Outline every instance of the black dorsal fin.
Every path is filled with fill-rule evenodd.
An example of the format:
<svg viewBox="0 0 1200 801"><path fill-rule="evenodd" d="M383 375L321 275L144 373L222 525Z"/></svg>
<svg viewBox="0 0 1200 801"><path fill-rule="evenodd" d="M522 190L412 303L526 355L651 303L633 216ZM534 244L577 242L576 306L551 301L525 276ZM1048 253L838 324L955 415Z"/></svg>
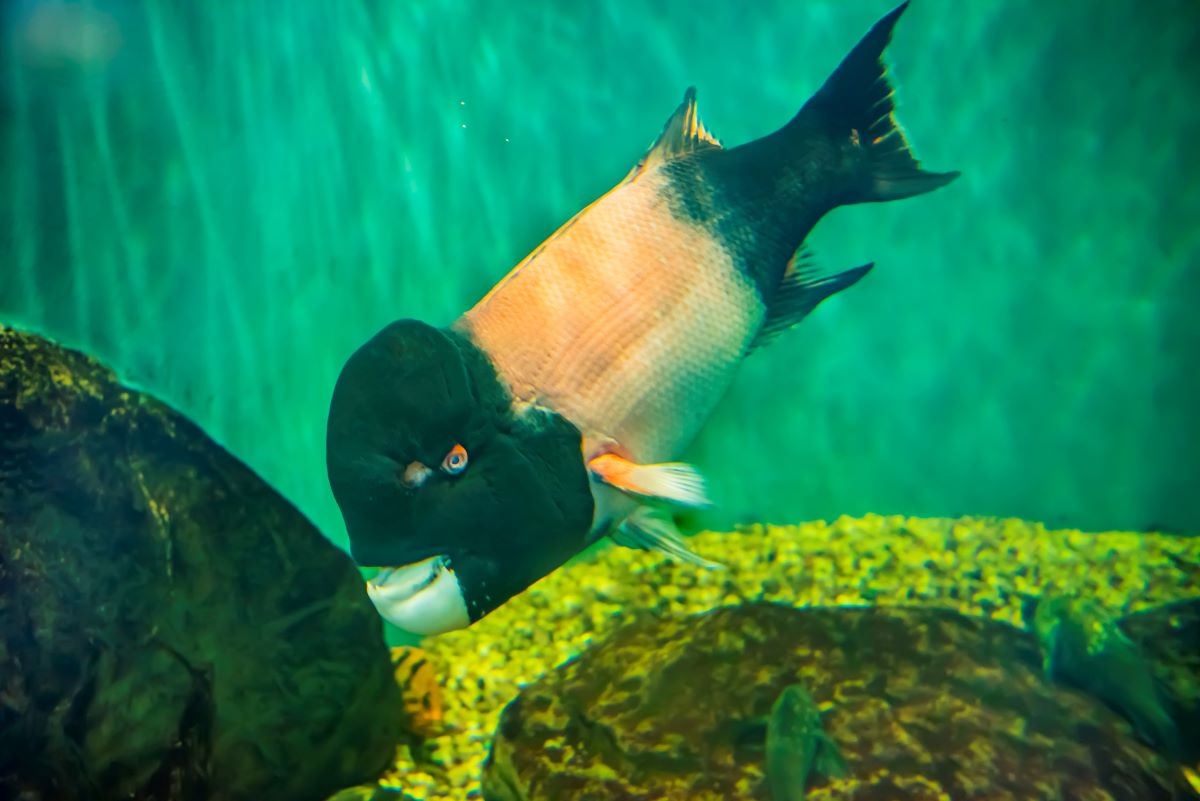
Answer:
<svg viewBox="0 0 1200 801"><path fill-rule="evenodd" d="M671 160L701 150L711 148L721 148L720 142L708 131L699 118L697 108L695 87L689 87L685 92L683 100L666 123L661 134L627 177L626 181L632 180L641 174Z"/></svg>
<svg viewBox="0 0 1200 801"><path fill-rule="evenodd" d="M769 300L767 316L749 351L753 351L769 343L784 331L798 323L826 298L853 285L875 266L871 263L832 275L820 275L814 266L811 250L802 250L792 261L773 297Z"/></svg>

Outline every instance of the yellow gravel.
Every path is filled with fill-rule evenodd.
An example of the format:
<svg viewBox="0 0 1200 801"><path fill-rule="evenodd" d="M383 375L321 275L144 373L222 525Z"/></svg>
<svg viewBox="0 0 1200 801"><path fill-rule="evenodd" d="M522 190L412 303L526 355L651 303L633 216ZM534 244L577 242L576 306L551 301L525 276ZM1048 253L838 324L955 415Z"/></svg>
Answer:
<svg viewBox="0 0 1200 801"><path fill-rule="evenodd" d="M437 739L436 754L446 773L439 777L419 768L403 750L394 771L383 781L418 799L456 801L480 798L479 777L501 711L523 686L574 656L635 611L649 607L675 612L696 612L746 600L760 599L799 605L916 605L945 607L1021 625L1021 601L1051 586L1063 591L1087 593L1115 612L1126 613L1200 594L1200 537L1121 532L1095 534L1052 530L1020 520L978 519L929 519L871 516L791 526L753 525L728 533L705 532L689 539L690 547L706 558L726 565L726 570L710 570L674 563L656 554L609 546L593 549L562 568L469 629L429 639L422 645L435 663L444 690L446 722L455 730Z"/></svg>

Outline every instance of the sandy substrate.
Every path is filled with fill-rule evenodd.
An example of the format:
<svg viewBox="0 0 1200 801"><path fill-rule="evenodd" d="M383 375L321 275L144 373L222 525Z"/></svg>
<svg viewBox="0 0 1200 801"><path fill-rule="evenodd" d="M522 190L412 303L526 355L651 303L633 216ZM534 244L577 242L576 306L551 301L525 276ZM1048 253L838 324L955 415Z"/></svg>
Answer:
<svg viewBox="0 0 1200 801"><path fill-rule="evenodd" d="M429 639L423 645L436 665L444 692L446 722L455 730L436 740L436 756L446 773L438 777L415 765L406 752L400 754L395 771L384 781L418 799L457 801L480 798L479 781L491 736L502 710L522 686L574 656L638 609L685 613L759 599L799 605L915 605L944 607L1020 625L1022 604L1046 588L1090 594L1118 614L1200 595L1200 537L1118 532L1096 534L1051 530L1025 521L965 518L956 520L871 516L789 526L750 526L731 533L703 533L689 539L692 548L706 558L727 565L720 571L674 563L654 554L609 546L585 555L546 578L470 629Z"/></svg>

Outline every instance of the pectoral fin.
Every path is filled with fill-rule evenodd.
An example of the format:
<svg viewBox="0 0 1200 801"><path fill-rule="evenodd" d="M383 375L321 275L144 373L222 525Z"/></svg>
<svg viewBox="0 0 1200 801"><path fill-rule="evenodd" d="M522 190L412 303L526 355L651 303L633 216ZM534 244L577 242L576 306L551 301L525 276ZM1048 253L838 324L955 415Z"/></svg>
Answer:
<svg viewBox="0 0 1200 801"><path fill-rule="evenodd" d="M593 477L627 493L650 499L658 500L685 507L704 507L710 505L703 476L693 466L683 463L637 464L614 453L607 453L588 461L588 469Z"/></svg>
<svg viewBox="0 0 1200 801"><path fill-rule="evenodd" d="M665 511L648 507L639 507L611 535L613 540L618 544L635 549L660 551L676 559L703 567L713 569L723 568L723 565L706 560L688 548L670 515Z"/></svg>
<svg viewBox="0 0 1200 801"><path fill-rule="evenodd" d="M813 766L816 772L828 778L844 778L848 772L848 767L846 762L835 742L826 734L822 731L818 744Z"/></svg>

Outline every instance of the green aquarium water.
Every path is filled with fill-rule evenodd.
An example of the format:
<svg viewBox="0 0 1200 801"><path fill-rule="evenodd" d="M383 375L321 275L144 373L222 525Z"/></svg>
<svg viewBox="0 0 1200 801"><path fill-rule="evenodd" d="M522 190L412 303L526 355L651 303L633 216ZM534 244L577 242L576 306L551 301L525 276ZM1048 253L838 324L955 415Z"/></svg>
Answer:
<svg viewBox="0 0 1200 801"><path fill-rule="evenodd" d="M345 534L323 470L324 427L333 381L350 352L389 321L408 316L448 324L556 227L624 176L658 132L686 86L696 85L704 121L724 143L736 144L772 131L790 117L868 25L890 7L888 2L636 2L170 3L117 0L77 3L18 0L5 6L0 318L83 348L113 365L124 379L173 403L280 489L339 543ZM689 456L709 475L718 508L700 523L809 519L865 513L1013 515L1086 529L1200 529L1200 322L1200 172L1197 153L1200 6L1190 0L1137 3L919 0L906 14L888 54L898 82L899 117L929 169L961 169L963 177L948 189L909 202L838 209L810 237L821 268L831 272L874 260L872 275L750 361Z"/></svg>
<svg viewBox="0 0 1200 801"><path fill-rule="evenodd" d="M883 56L900 121L925 175L893 144L877 48L832 79L823 108L788 124L894 0L6 0L0 21L0 799L604 801L1178 800L1200 793L1200 69L1199 0L911 0ZM575 383L513 398L546 330L574 331L562 308L634 283L588 273L615 239L594 231L630 232L628 248L682 275L680 251L696 262L694 297L648 271L604 314L588 316L589 352L553 363ZM573 264L544 285L532 269L453 335L409 322L359 348L401 317L446 328L568 219L621 182L644 155L648 166L534 266ZM771 253L797 228L778 209L814 210L823 190L861 201L826 213L805 241L813 272L763 273L746 254ZM749 348L730 389L681 454L691 416ZM761 323L770 332L828 288L844 289L764 347L751 347ZM645 394L588 385L599 365L655 383ZM614 320L669 320L627 352ZM622 429L629 442L597 443L579 408ZM672 317L655 292L705 310ZM863 165L871 179L846 190L830 186ZM703 123L677 114L694 86Z"/></svg>

